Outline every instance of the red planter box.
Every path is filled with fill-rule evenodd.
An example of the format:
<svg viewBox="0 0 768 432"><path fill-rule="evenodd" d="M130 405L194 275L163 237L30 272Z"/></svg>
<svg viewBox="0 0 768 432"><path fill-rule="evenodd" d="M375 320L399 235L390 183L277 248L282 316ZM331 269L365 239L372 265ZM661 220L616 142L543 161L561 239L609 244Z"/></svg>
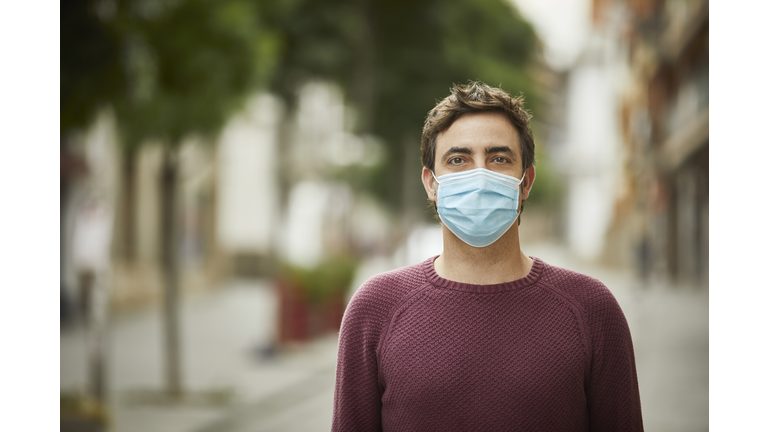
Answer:
<svg viewBox="0 0 768 432"><path fill-rule="evenodd" d="M296 285L286 280L277 280L279 306L278 317L278 339L281 344L296 342L305 342L313 337L333 332L338 333L346 306L341 293L328 296L319 303L311 303L302 289Z"/></svg>

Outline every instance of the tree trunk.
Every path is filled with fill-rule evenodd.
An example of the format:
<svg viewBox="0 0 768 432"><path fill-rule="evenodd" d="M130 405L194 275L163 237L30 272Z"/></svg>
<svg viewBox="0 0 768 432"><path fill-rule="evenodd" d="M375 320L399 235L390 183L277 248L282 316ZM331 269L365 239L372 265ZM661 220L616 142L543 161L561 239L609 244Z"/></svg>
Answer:
<svg viewBox="0 0 768 432"><path fill-rule="evenodd" d="M374 127L374 121L376 101L375 87L376 79L376 22L373 7L370 1L366 1L361 6L363 10L362 14L366 23L360 27L361 31L356 41L354 71L351 86L352 98L358 110L358 117L357 132L370 135Z"/></svg>
<svg viewBox="0 0 768 432"><path fill-rule="evenodd" d="M131 264L135 261L136 251L136 228L135 192L136 164L136 151L133 149L127 149L124 154L122 169L123 181L122 208L123 223L122 224L121 253L122 257L126 262Z"/></svg>
<svg viewBox="0 0 768 432"><path fill-rule="evenodd" d="M102 406L106 406L107 396L106 363L106 347L107 295L103 272L97 275L93 270L80 275L80 282L87 296L86 321L86 331L88 343L88 387L90 395Z"/></svg>
<svg viewBox="0 0 768 432"><path fill-rule="evenodd" d="M66 259L69 253L66 233L67 233L66 218L67 201L69 198L69 180L62 175L60 179L60 262L59 266L60 272L60 323L69 323L73 310L69 295L68 290L65 286L66 273Z"/></svg>
<svg viewBox="0 0 768 432"><path fill-rule="evenodd" d="M165 340L165 365L166 391L172 398L179 398L182 394L179 323L179 286L176 219L177 215L178 166L177 153L174 149L165 149L163 159L160 178L161 199L160 214L161 257L162 261L164 282L164 301L163 316Z"/></svg>

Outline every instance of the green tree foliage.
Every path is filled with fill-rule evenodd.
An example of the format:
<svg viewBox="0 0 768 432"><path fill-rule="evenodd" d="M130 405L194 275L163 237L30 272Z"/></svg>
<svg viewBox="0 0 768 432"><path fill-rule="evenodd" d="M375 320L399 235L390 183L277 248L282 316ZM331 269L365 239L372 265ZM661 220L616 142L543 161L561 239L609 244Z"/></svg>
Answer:
<svg viewBox="0 0 768 432"><path fill-rule="evenodd" d="M279 270L279 277L299 288L311 303L317 304L334 295L343 295L352 283L358 263L354 258L345 256L327 257L317 265L311 268L306 268L287 264L283 264Z"/></svg>
<svg viewBox="0 0 768 432"><path fill-rule="evenodd" d="M506 0L291 0L262 2L260 8L268 24L279 32L283 50L270 88L290 100L301 83L314 78L322 78L340 84L352 105L358 109L358 133L371 133L383 138L388 147L388 163L373 172L368 185L395 207L401 205L402 179L413 177L411 187L420 187L417 173L402 173L405 157L418 160L420 132L426 114L438 100L446 96L452 84L478 80L502 87L515 94L522 91L531 105L536 99L529 69L537 44L533 29Z"/></svg>
<svg viewBox="0 0 768 432"><path fill-rule="evenodd" d="M545 148L539 147L536 152L536 176L534 184L533 191L527 200L527 205L530 205L551 210L557 210L562 203L564 196L564 192L563 181L557 170L552 164L551 160Z"/></svg>
<svg viewBox="0 0 768 432"><path fill-rule="evenodd" d="M128 97L117 107L128 141L135 142L151 137L164 138L176 144L184 135L192 132L211 135L216 132L235 111L239 109L254 87L267 80L275 54L276 41L260 22L251 2L239 0L186 0L166 10L143 12L134 11L124 25L129 32L127 48L128 64L133 68Z"/></svg>
<svg viewBox="0 0 768 432"><path fill-rule="evenodd" d="M123 94L128 75L120 63L121 43L121 36L115 27L110 25L106 12L102 12L104 18L100 18L95 2L91 0L73 0L61 5L60 19L61 25L60 60L60 130L62 134L71 130L86 126L92 119L96 111L109 102L115 100Z"/></svg>
<svg viewBox="0 0 768 432"><path fill-rule="evenodd" d="M385 139L392 153L397 153L405 137L417 139L425 115L438 99L446 96L451 85L477 79L513 92L525 92L529 103L536 103L528 68L537 44L532 28L506 0L260 0L139 0L127 3L107 0L76 0L62 6L61 23L62 46L61 79L62 132L88 123L97 108L111 103L118 111L118 121L130 143L153 136L175 142L187 132L209 133L215 131L257 85L264 84L290 102L301 84L317 77L341 84L350 102L359 109L358 132L373 133Z"/></svg>
<svg viewBox="0 0 768 432"><path fill-rule="evenodd" d="M391 130L420 130L427 112L440 99L448 94L448 90L453 83L464 83L470 80L481 80L493 85L502 85L512 92L523 91L530 94L531 86L525 70L533 53L535 39L531 27L519 17L507 2L500 0L465 0L455 1L431 0L419 2L398 1L381 3L382 9L379 20L378 55L376 69L379 74L377 96L379 106L373 126L375 132L389 139L399 138Z"/></svg>
<svg viewBox="0 0 768 432"><path fill-rule="evenodd" d="M524 92L530 108L535 108L537 96L529 73L537 42L533 29L506 0L260 0L139 0L132 2L77 0L62 6L61 132L87 124L97 108L108 104L114 106L125 143L131 146L151 137L175 144L188 133L211 134L216 132L256 86L262 85L284 98L290 108L302 83L319 78L340 84L350 104L357 109L357 132L380 136L388 149L387 161L378 169L369 171L365 184L397 208L403 204L401 194L404 188L419 187L418 174L404 173L403 160L419 159L418 140L425 115L453 84L477 80L501 86L512 93Z"/></svg>
<svg viewBox="0 0 768 432"><path fill-rule="evenodd" d="M86 125L100 107L110 104L115 110L124 141L129 147L154 137L176 146L184 135L192 133L207 135L217 132L231 114L239 108L255 87L267 81L275 63L278 45L274 32L270 32L261 22L254 3L246 0L193 0L171 1L145 0L131 2L79 1L62 5L62 50L61 75L62 132Z"/></svg>
<svg viewBox="0 0 768 432"><path fill-rule="evenodd" d="M99 109L108 105L114 109L125 149L130 149L153 138L167 145L160 176L161 230L161 258L164 273L167 392L175 397L182 395L179 337L178 277L176 223L178 179L176 151L183 138L189 134L214 135L258 85L268 80L276 55L277 41L261 22L254 3L247 0L140 0L126 2L112 0L79 0L62 5L62 43L61 78L62 134L87 125Z"/></svg>

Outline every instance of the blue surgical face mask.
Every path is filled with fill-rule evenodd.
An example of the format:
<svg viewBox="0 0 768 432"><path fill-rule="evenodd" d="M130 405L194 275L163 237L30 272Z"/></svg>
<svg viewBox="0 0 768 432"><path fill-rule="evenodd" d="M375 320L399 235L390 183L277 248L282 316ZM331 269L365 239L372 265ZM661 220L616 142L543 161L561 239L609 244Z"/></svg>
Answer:
<svg viewBox="0 0 768 432"><path fill-rule="evenodd" d="M519 179L481 168L473 170L443 175L438 178L432 173L439 186L437 193L437 211L441 220L451 232L466 243L474 247L485 247L496 241L513 225L518 215L519 190L523 177Z"/></svg>

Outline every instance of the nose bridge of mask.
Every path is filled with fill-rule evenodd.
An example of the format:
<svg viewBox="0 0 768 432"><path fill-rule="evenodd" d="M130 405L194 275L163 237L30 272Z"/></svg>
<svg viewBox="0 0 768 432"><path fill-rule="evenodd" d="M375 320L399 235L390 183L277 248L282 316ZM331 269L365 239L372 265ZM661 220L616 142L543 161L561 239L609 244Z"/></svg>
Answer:
<svg viewBox="0 0 768 432"><path fill-rule="evenodd" d="M459 181L466 178L478 176L488 177L492 177L519 189L519 187L522 183L526 173L524 172L520 179L503 174L494 172L483 168L479 168L472 170L463 172L447 174L440 176L445 179L442 181ZM442 183L431 169L431 173L435 181L438 185Z"/></svg>

